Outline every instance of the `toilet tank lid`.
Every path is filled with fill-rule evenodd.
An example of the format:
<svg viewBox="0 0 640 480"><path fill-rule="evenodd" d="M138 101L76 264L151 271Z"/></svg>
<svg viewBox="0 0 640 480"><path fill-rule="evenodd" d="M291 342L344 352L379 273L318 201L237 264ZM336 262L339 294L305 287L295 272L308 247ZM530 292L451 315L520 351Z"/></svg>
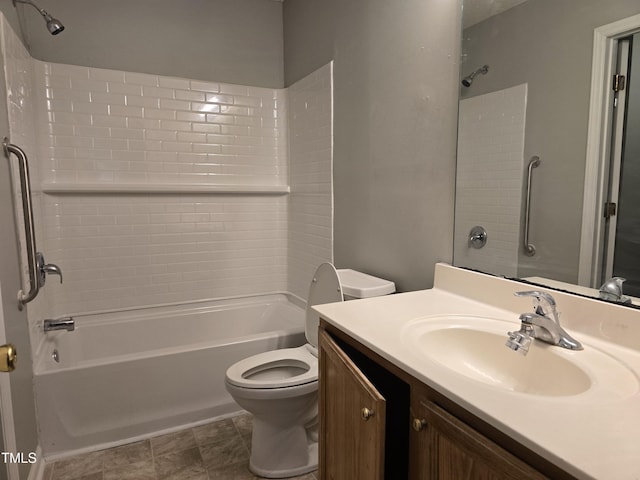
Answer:
<svg viewBox="0 0 640 480"><path fill-rule="evenodd" d="M338 269L337 271L344 294L356 298L366 298L390 294L395 292L395 283L391 281L386 280L360 272L350 269Z"/></svg>

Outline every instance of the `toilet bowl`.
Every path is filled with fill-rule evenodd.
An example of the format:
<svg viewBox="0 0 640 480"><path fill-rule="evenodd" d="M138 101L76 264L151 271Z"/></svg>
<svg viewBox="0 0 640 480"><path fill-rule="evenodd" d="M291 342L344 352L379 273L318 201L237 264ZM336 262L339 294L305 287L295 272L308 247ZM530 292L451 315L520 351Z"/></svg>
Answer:
<svg viewBox="0 0 640 480"><path fill-rule="evenodd" d="M270 478L281 478L302 475L318 468L318 438L317 427L318 405L318 367L317 348L319 317L310 307L321 304L343 301L343 286L351 298L386 294L395 292L395 285L391 282L350 270L337 271L331 263L323 263L317 269L310 285L307 303L305 332L308 343L299 347L274 350L251 356L232 365L226 372L225 386L238 405L253 415L253 425L250 464L250 470L260 476Z"/></svg>

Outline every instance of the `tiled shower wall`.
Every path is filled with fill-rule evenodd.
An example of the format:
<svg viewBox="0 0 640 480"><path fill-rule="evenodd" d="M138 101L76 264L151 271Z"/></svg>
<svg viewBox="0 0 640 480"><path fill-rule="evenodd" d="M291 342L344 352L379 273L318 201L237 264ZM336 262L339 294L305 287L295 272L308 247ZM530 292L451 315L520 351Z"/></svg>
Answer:
<svg viewBox="0 0 640 480"><path fill-rule="evenodd" d="M234 195L203 195L183 193L157 194L79 195L46 195L44 210L46 245L49 257L64 269L65 285L54 287L52 302L55 314L72 313L197 300L286 290L287 240L287 200L286 196Z"/></svg>
<svg viewBox="0 0 640 480"><path fill-rule="evenodd" d="M190 183L256 185L287 185L286 91L282 90L232 85L119 71L46 63L35 61L37 91L41 94L40 103L47 115L41 115L42 162L45 182L109 183L113 184L142 183L165 184Z"/></svg>
<svg viewBox="0 0 640 480"><path fill-rule="evenodd" d="M333 217L332 164L333 133L332 128L332 64L328 64L288 88L289 132L290 170L289 251L288 273L289 291L306 300L310 282L317 267L322 262L333 261L333 236L332 221Z"/></svg>
<svg viewBox="0 0 640 480"><path fill-rule="evenodd" d="M246 187L287 185L286 91L212 83L109 70L36 62L36 78L46 115L41 115L41 165L47 193L44 197L44 224L48 255L62 266L68 279L51 300L56 314L99 310L287 290L287 198L281 194L245 194ZM234 194L190 193L190 188L230 185L238 186ZM77 193L77 188L113 190L100 194Z"/></svg>
<svg viewBox="0 0 640 480"><path fill-rule="evenodd" d="M58 285L54 276L45 287L46 315L51 316L289 290L304 298L315 263L332 260L331 203L331 188L325 184L331 170L331 126L325 123L331 118L330 67L311 75L312 90L303 87L306 105L296 114L287 114L287 90L258 88L33 61L35 93L24 96L21 106L35 105L39 146L31 157L32 169L41 172L33 191L42 191L42 215L37 216L36 230L43 236L39 246L49 262L58 264L64 271L64 284ZM305 138L288 153L288 117L305 119ZM18 112L9 112L13 132L30 123ZM11 78L9 90L24 88L19 77ZM317 241L304 248L310 232ZM17 38L9 28L4 37ZM7 71L15 67L7 57ZM298 245L290 253L288 244Z"/></svg>
<svg viewBox="0 0 640 480"><path fill-rule="evenodd" d="M524 166L524 142L527 84L514 87L460 101L458 145L458 160L456 180L457 199L455 213L454 264L497 274L517 276L518 254L519 250ZM479 250L469 246L469 233L474 225L484 226L488 234L487 244Z"/></svg>

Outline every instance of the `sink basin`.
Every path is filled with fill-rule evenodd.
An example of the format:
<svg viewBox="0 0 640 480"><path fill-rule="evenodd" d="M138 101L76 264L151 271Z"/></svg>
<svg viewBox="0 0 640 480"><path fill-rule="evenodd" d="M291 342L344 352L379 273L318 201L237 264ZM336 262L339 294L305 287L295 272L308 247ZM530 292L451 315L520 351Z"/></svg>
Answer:
<svg viewBox="0 0 640 480"><path fill-rule="evenodd" d="M551 397L572 396L595 390L603 392L606 396L623 397L634 394L638 389L638 379L632 371L609 355L598 349L586 345L583 351L573 351L534 340L527 356L520 355L505 346L508 331L519 329L519 323L481 317L461 315L419 318L405 326L401 334L404 343L415 351L450 371L493 387L517 393Z"/></svg>

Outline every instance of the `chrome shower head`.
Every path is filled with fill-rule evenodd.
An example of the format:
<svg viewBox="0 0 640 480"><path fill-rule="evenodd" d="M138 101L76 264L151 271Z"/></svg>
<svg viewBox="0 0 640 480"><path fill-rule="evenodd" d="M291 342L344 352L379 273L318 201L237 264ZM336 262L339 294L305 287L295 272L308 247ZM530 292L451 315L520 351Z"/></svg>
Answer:
<svg viewBox="0 0 640 480"><path fill-rule="evenodd" d="M34 7L41 14L45 21L48 30L52 35L56 35L62 32L65 28L64 26L58 19L54 18L32 1L30 0L13 0L14 8L16 5L16 3L21 3L30 5Z"/></svg>
<svg viewBox="0 0 640 480"><path fill-rule="evenodd" d="M489 67L488 65L484 65L466 77L461 81L462 85L466 87L470 87L475 77L479 74L480 74L484 75L488 73Z"/></svg>
<svg viewBox="0 0 640 480"><path fill-rule="evenodd" d="M44 16L47 28L52 35L56 35L62 32L65 28L63 24L57 19L52 17L48 13Z"/></svg>

